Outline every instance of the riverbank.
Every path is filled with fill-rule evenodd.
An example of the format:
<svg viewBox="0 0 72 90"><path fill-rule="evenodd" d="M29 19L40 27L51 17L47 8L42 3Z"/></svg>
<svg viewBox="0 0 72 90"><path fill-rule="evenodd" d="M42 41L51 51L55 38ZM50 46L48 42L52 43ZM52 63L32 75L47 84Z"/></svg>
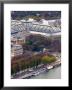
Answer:
<svg viewBox="0 0 72 90"><path fill-rule="evenodd" d="M34 72L30 75L27 77L22 78L24 79L32 79L30 78L34 77L44 74L44 73L48 73L49 71L54 69L62 65L60 64L62 63L59 63L53 66L50 65L45 68L40 69Z"/></svg>
<svg viewBox="0 0 72 90"><path fill-rule="evenodd" d="M56 72L55 70L60 67L61 67L61 64L59 64L59 65L55 66L53 68L50 69L43 69L36 72L31 76L22 79L45 79L45 78L49 78L50 79L49 77L50 77L49 75L51 75L52 78L51 79L53 79L54 77L52 77L53 76L53 74L52 75L50 74L50 72ZM56 79L61 77L61 74L59 74L58 76L55 76L58 77ZM44 75L48 75L49 77L46 76ZM56 74L58 74L56 73ZM48 74L49 74L49 75Z"/></svg>
<svg viewBox="0 0 72 90"><path fill-rule="evenodd" d="M59 66L49 70L48 72L45 72L36 76L29 78L30 79L61 79L61 65Z"/></svg>
<svg viewBox="0 0 72 90"><path fill-rule="evenodd" d="M29 71L23 72L21 72L12 77L12 79L26 79L36 76L45 72L47 72L52 69L61 65L61 61L59 60L57 60L57 61L47 65L43 65L42 67L37 68L33 70L33 69Z"/></svg>

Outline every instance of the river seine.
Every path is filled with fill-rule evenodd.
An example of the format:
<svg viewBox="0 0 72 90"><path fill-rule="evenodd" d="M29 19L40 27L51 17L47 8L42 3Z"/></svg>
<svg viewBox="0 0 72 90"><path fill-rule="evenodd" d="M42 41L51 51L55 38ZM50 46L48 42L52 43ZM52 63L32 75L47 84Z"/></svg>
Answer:
<svg viewBox="0 0 72 90"><path fill-rule="evenodd" d="M45 72L37 76L29 78L32 79L60 79L61 77L61 66L54 68L50 70L47 72Z"/></svg>

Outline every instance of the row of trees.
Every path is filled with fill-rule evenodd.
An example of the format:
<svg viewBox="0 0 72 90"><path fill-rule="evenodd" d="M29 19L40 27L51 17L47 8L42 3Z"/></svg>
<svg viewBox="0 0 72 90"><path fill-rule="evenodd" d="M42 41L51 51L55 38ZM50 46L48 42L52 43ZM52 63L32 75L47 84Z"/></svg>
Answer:
<svg viewBox="0 0 72 90"><path fill-rule="evenodd" d="M31 68L36 68L39 67L37 66L41 64L45 64L45 65L52 62L56 61L56 58L54 56L50 55L42 55L44 56L40 55L35 55L33 56L29 58L28 57L28 61L26 58L26 60L22 58L23 59L21 59L16 62L14 62L16 61L12 62L11 67L11 74L15 74L20 71L23 70Z"/></svg>

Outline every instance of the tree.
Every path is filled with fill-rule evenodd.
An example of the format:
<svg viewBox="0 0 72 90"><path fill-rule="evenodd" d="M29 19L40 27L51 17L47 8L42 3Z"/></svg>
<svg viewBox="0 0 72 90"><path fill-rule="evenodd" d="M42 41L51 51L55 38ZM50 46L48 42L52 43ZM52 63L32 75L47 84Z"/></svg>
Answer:
<svg viewBox="0 0 72 90"><path fill-rule="evenodd" d="M13 64L11 67L11 74L16 74L19 70L20 72L19 65L17 64Z"/></svg>
<svg viewBox="0 0 72 90"><path fill-rule="evenodd" d="M46 64L56 61L56 58L53 56L48 56L46 55L42 57L42 61L45 65Z"/></svg>

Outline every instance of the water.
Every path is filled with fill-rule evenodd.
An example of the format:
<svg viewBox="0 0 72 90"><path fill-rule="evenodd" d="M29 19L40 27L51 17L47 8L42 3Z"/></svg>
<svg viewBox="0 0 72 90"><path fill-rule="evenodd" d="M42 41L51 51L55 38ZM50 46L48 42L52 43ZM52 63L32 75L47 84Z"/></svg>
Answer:
<svg viewBox="0 0 72 90"><path fill-rule="evenodd" d="M33 79L60 79L61 77L61 66L54 68L50 70L47 72L45 72L37 76L33 77L30 78Z"/></svg>

